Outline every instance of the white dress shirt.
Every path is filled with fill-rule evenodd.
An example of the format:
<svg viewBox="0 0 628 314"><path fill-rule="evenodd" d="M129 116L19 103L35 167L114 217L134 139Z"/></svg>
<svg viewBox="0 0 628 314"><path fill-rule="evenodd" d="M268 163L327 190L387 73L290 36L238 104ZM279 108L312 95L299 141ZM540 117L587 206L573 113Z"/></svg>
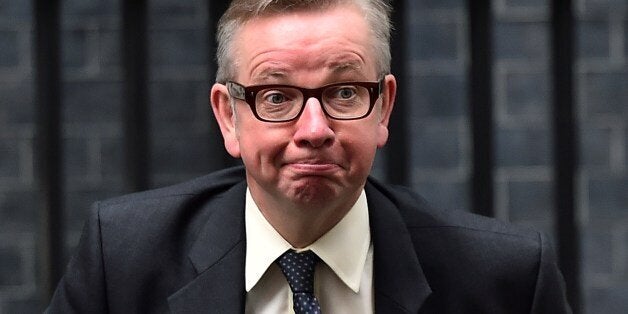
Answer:
<svg viewBox="0 0 628 314"><path fill-rule="evenodd" d="M363 190L360 196L354 205L341 221L323 236L307 247L296 251L311 250L321 258L315 269L314 293L319 301L323 313L373 313L373 291L372 282L373 260L373 248L371 243L367 200ZM261 213L247 188L245 211L246 239L247 243L245 269L246 313L294 313L292 307L292 293L285 278L274 261L288 249L294 249L270 224Z"/></svg>

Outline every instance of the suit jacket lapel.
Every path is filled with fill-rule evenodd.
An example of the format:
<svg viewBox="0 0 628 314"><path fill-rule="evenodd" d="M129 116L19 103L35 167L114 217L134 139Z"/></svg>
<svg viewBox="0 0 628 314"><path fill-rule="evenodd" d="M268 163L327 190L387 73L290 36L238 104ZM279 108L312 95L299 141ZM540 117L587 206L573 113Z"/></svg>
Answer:
<svg viewBox="0 0 628 314"><path fill-rule="evenodd" d="M167 299L172 313L190 313L201 312L224 313L243 313L245 301L244 274L244 266L246 250L244 220L245 192L246 186L243 182L228 190L223 196L207 205L212 207L213 212L200 232L189 253L189 258L198 276Z"/></svg>
<svg viewBox="0 0 628 314"><path fill-rule="evenodd" d="M371 184L367 184L366 193L368 201L371 230L371 235L374 247L374 271L375 313L417 313L424 302L431 293L429 285L417 258L415 250L406 226L399 212L394 204Z"/></svg>

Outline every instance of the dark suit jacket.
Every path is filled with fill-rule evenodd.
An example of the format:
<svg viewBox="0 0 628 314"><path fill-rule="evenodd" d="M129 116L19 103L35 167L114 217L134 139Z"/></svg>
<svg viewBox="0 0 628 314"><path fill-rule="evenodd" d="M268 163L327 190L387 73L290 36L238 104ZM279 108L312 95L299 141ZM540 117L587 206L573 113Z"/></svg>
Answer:
<svg viewBox="0 0 628 314"><path fill-rule="evenodd" d="M84 230L78 249L58 287L47 311L51 313L243 313L245 300L244 277L245 242L244 207L246 187L243 168L234 168L215 173L177 186L125 196L95 204ZM563 280L546 238L539 233L463 212L445 212L432 209L420 198L407 189L385 186L370 178L365 188L368 202L374 253L374 289L376 313L565 313L570 311L565 299Z"/></svg>

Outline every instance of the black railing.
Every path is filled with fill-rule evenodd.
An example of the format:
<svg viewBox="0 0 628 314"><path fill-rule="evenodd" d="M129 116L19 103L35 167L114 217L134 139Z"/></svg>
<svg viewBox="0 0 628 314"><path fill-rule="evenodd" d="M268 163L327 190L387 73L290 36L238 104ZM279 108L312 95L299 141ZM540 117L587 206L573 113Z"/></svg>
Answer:
<svg viewBox="0 0 628 314"><path fill-rule="evenodd" d="M397 102L391 115L390 134L388 145L386 146L387 164L386 162L387 174L386 178L389 182L397 184L406 185L410 184L410 142L407 127L408 107L404 105L404 100L407 94L403 88L399 88L396 96ZM392 18L395 29L397 30L393 35L391 46L392 58L391 70L395 75L400 86L407 84L409 79L406 51L406 35L407 13L405 1L398 1Z"/></svg>
<svg viewBox="0 0 628 314"><path fill-rule="evenodd" d="M134 0L132 1L122 1L122 34L121 38L122 62L124 70L124 96L123 107L125 158L125 187L127 191L138 191L148 189L150 185L150 134L148 104L148 61L150 57L147 47L148 38L147 27L147 0Z"/></svg>
<svg viewBox="0 0 628 314"><path fill-rule="evenodd" d="M566 280L568 297L575 313L579 313L580 303L580 264L579 235L576 216L576 173L578 166L578 157L577 137L575 120L574 81L574 20L572 10L572 0L553 0L551 4L552 28L552 56L551 60L553 79L553 116L554 178L555 226L558 243L558 255L561 268Z"/></svg>
<svg viewBox="0 0 628 314"><path fill-rule="evenodd" d="M63 218L63 186L62 155L63 157L61 126L62 121L61 116L62 109L61 102L60 29L60 0L40 0L34 2L34 57L37 118L36 137L36 170L43 203L40 218L42 222L39 245L40 258L42 266L40 273L42 290L45 297L49 297L64 268L64 228L62 224Z"/></svg>
<svg viewBox="0 0 628 314"><path fill-rule="evenodd" d="M471 207L474 212L488 216L494 216L494 194L493 171L494 167L493 122L492 80L493 62L492 27L491 1L487 0L468 0L470 49L470 64L468 73L469 81L469 101L473 144L472 157L471 200Z"/></svg>
<svg viewBox="0 0 628 314"><path fill-rule="evenodd" d="M220 17L227 8L229 1L208 1L208 16L210 17L208 27L209 49L208 72L210 75L210 79L215 77L216 69L217 66L215 58L216 44L215 36L217 28L217 24ZM219 145L214 145L210 147L211 155L210 170L216 170L230 166L236 163L226 152L223 146ZM222 143L222 138L216 120L211 118L210 125L210 129L209 134L211 142L218 143ZM208 86L208 99L209 97L209 89L212 86Z"/></svg>

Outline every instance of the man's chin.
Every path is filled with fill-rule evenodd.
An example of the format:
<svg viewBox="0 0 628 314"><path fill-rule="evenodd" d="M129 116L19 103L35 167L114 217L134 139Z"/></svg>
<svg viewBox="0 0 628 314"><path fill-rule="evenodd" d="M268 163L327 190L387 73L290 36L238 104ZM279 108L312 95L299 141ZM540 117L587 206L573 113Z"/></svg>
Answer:
<svg viewBox="0 0 628 314"><path fill-rule="evenodd" d="M289 189L286 197L296 204L307 206L324 206L331 203L340 196L340 188L324 178L311 178L310 180L306 180Z"/></svg>

